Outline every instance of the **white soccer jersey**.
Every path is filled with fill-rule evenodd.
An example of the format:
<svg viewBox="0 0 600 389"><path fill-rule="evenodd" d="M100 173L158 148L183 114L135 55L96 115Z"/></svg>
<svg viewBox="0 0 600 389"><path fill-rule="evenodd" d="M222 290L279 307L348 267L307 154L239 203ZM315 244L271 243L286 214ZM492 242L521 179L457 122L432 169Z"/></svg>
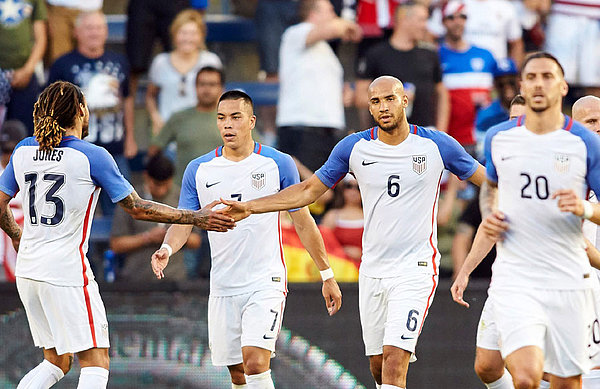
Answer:
<svg viewBox="0 0 600 389"><path fill-rule="evenodd" d="M585 252L581 219L571 213L561 212L551 195L558 189L574 189L580 198L585 198L589 187L596 192L600 189L600 137L565 115L565 128L541 135L535 134L524 127L524 117L499 124L488 131L485 144L486 167L488 179L498 184L498 209L505 214L509 227L502 242L497 243L497 257L493 267L492 288L515 287L566 289L579 289L592 287L591 267Z"/></svg>
<svg viewBox="0 0 600 389"><path fill-rule="evenodd" d="M472 176L478 165L453 138L441 132L410 125L410 135L399 145L388 145L378 139L378 127L349 135L337 144L326 163L315 174L327 187L334 187L349 171L355 176L359 185L363 205L365 224L363 236L363 252L360 270L363 275L375 278L395 277L410 272L437 274L440 256L437 246L437 209L441 176L445 167L462 179Z"/></svg>
<svg viewBox="0 0 600 389"><path fill-rule="evenodd" d="M238 222L234 229L226 232L208 232L212 259L210 283L210 292L212 296L232 296L265 289L273 288L287 292L286 267L283 254L278 212L256 214ZM245 201L270 195L299 182L299 174L291 157L272 148L256 143L254 152L244 160L236 162L227 159L223 156L221 147L190 162L184 174L178 208L196 210L220 198Z"/></svg>
<svg viewBox="0 0 600 389"><path fill-rule="evenodd" d="M94 278L86 255L92 218L100 190L104 188L113 202L118 202L130 194L134 189L120 173L114 160L106 150L72 136L63 139L58 147L49 152L40 152L38 144L34 137L27 138L19 143L12 154L10 162L0 179L0 190L13 197L20 190L23 194L24 228L17 257L16 276L63 286L87 286L89 280Z"/></svg>

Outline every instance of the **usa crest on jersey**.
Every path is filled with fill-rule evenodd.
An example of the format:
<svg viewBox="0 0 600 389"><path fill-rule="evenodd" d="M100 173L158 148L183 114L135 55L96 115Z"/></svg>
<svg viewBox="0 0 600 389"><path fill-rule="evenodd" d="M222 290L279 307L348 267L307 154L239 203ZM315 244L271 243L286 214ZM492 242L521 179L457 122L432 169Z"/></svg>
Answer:
<svg viewBox="0 0 600 389"><path fill-rule="evenodd" d="M569 171L569 156L565 154L555 154L555 170L560 173L565 173Z"/></svg>
<svg viewBox="0 0 600 389"><path fill-rule="evenodd" d="M259 173L253 173L251 174L252 182L252 187L257 190L261 189L265 186L266 182L266 174L261 172L257 172Z"/></svg>
<svg viewBox="0 0 600 389"><path fill-rule="evenodd" d="M418 174L420 175L426 171L427 167L427 160L425 155L414 155L412 156L413 166L413 171Z"/></svg>

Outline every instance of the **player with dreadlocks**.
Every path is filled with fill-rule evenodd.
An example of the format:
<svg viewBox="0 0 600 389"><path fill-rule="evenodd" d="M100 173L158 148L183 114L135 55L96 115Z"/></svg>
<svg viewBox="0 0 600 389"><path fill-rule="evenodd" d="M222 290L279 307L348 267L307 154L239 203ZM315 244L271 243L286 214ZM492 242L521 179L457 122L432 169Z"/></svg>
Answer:
<svg viewBox="0 0 600 389"><path fill-rule="evenodd" d="M0 179L0 226L12 239L18 250L16 272L18 292L24 306L35 345L43 348L44 360L21 380L17 388L50 388L69 371L75 352L82 368L78 387L87 389L106 388L109 371L109 348L108 326L105 310L86 254L92 218L101 188L106 190L112 201L119 204L135 219L180 224L192 224L208 230L224 232L235 226L231 218L212 212L215 201L199 211L180 210L158 203L141 199L120 173L114 160L105 149L81 140L87 133L89 113L85 99L80 89L71 83L59 81L52 84L43 91L34 107L34 137L25 138L16 147L9 163ZM24 226L22 231L15 222L8 205L11 198L19 191L23 193Z"/></svg>

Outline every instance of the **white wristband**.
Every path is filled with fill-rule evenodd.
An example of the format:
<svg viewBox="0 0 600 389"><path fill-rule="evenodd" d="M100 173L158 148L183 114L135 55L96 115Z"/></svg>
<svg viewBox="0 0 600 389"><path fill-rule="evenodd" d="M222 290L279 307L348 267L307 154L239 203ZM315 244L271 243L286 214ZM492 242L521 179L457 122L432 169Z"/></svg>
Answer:
<svg viewBox="0 0 600 389"><path fill-rule="evenodd" d="M320 271L320 274L323 282L334 277L334 274L332 269L331 268L327 268L327 269Z"/></svg>
<svg viewBox="0 0 600 389"><path fill-rule="evenodd" d="M582 218L586 219L590 219L593 215L594 214L594 210L593 206L590 202L586 200L582 200L583 209L583 213Z"/></svg>
<svg viewBox="0 0 600 389"><path fill-rule="evenodd" d="M172 247L168 244L167 243L163 243L160 248L160 249L164 249L163 248L167 250L169 258L171 255L172 257L173 251Z"/></svg>

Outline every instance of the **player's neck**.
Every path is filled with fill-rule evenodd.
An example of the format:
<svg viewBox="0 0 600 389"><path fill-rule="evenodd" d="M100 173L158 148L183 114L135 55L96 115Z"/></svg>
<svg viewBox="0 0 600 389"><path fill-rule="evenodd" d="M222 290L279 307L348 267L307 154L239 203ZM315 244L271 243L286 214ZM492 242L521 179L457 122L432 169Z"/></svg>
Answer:
<svg viewBox="0 0 600 389"><path fill-rule="evenodd" d="M75 125L75 126L68 128L65 129L65 134L64 132L63 138L69 136L74 136L80 139L82 138L82 129L80 125Z"/></svg>
<svg viewBox="0 0 600 389"><path fill-rule="evenodd" d="M227 146L223 146L223 157L229 160L236 162L240 161L246 158L252 154L255 146L255 142L251 139L250 141L239 147L235 149Z"/></svg>
<svg viewBox="0 0 600 389"><path fill-rule="evenodd" d="M379 127L378 135L378 139L382 142L389 145L397 145L401 143L408 137L409 132L409 128L408 121L404 120L394 129L390 131L385 131Z"/></svg>
<svg viewBox="0 0 600 389"><path fill-rule="evenodd" d="M565 118L560 109L560 106L550 108L542 112L535 112L528 107L526 111L525 126L528 130L536 134L543 134L555 131L563 127Z"/></svg>

